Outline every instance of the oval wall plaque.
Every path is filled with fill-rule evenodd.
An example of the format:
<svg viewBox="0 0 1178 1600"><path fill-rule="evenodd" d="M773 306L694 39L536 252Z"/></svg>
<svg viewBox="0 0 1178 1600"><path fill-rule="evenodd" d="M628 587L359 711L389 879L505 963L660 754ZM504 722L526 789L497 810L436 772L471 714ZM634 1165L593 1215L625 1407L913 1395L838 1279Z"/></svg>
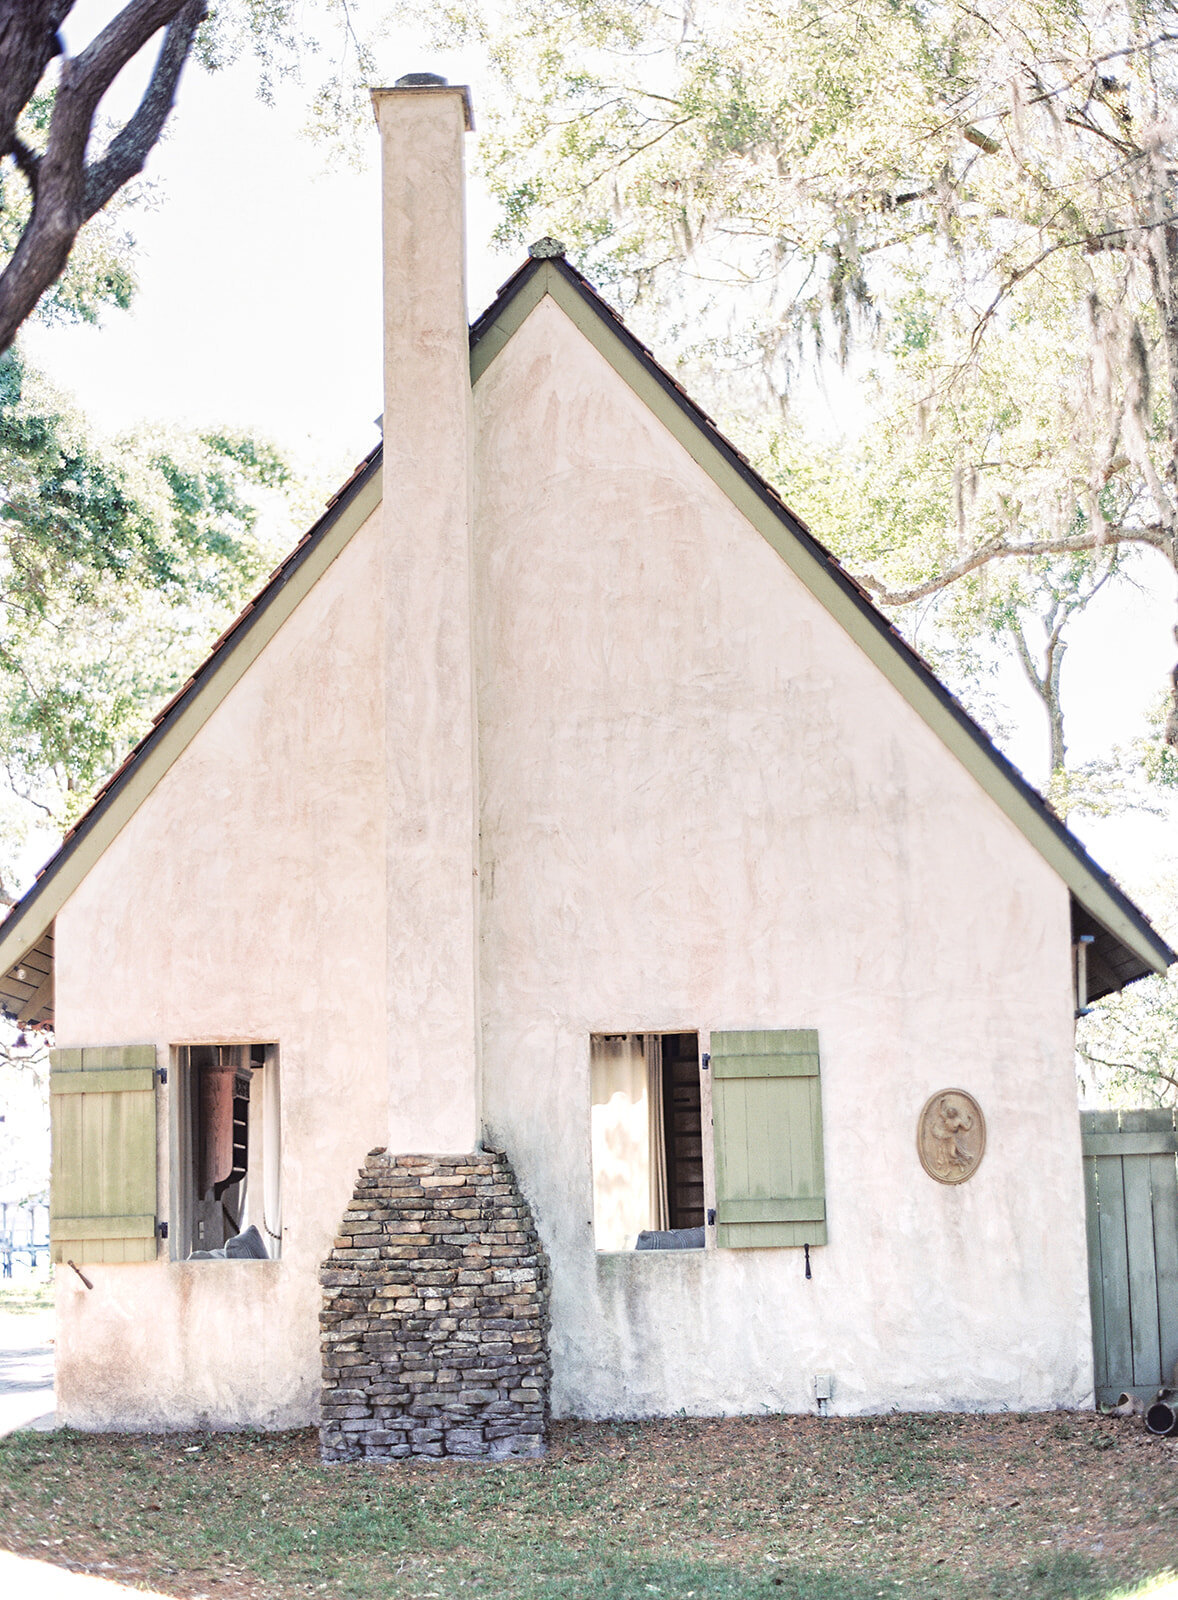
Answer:
<svg viewBox="0 0 1178 1600"><path fill-rule="evenodd" d="M977 1101L965 1091L953 1088L936 1092L926 1102L920 1114L917 1130L917 1148L923 1168L936 1181L947 1184L957 1184L967 1181L976 1171L984 1153L986 1138L985 1120Z"/></svg>

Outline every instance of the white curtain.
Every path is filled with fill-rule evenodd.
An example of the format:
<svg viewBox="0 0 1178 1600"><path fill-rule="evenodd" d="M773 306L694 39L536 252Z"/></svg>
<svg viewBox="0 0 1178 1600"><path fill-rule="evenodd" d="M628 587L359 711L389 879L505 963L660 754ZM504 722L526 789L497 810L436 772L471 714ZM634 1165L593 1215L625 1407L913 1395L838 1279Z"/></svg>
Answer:
<svg viewBox="0 0 1178 1600"><path fill-rule="evenodd" d="M591 1135L593 1164L595 1244L599 1250L618 1251L634 1249L639 1231L666 1226L666 1161L663 1131L661 1041L657 1035L623 1034L594 1037L591 1043Z"/></svg>
<svg viewBox="0 0 1178 1600"><path fill-rule="evenodd" d="M281 1100L279 1066L276 1049L269 1048L265 1065L252 1071L249 1113L249 1153L241 1221L242 1230L251 1225L258 1227L269 1256L273 1259L280 1254L282 1225L281 1149Z"/></svg>
<svg viewBox="0 0 1178 1600"><path fill-rule="evenodd" d="M663 1112L663 1069L661 1036L648 1033L645 1037L645 1053L647 1066L649 1149L649 1227L664 1231L669 1225L665 1122Z"/></svg>

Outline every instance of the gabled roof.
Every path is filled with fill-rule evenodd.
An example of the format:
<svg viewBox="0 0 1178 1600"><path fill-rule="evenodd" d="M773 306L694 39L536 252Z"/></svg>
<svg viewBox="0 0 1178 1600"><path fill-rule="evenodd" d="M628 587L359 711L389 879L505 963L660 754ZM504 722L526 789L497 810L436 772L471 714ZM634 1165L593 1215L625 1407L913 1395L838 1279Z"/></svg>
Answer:
<svg viewBox="0 0 1178 1600"><path fill-rule="evenodd" d="M476 383L539 301L548 294L697 461L931 727L1066 883L1072 895L1074 937L1089 935L1089 996L1095 999L1151 972L1163 972L1178 956L955 699L855 581L588 283L562 256L529 258L470 329L472 383ZM214 646L208 658L157 716L149 732L108 781L0 928L0 1002L25 1024L52 1021L52 937L57 911L288 616L380 502L380 447L362 461L316 523Z"/></svg>

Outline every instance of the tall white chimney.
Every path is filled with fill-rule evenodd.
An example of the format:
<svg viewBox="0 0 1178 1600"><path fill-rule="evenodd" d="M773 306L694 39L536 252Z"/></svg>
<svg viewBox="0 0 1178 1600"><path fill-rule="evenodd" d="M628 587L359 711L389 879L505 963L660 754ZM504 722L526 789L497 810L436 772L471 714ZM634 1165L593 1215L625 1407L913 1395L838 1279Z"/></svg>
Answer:
<svg viewBox="0 0 1178 1600"><path fill-rule="evenodd" d="M396 1153L457 1153L475 1149L481 1130L477 977L477 760L471 613L471 404L465 275L464 133L472 127L469 91L428 74L414 74L372 94L381 139L384 271L384 412L383 519L387 632L385 658L387 825L389 1151Z"/></svg>

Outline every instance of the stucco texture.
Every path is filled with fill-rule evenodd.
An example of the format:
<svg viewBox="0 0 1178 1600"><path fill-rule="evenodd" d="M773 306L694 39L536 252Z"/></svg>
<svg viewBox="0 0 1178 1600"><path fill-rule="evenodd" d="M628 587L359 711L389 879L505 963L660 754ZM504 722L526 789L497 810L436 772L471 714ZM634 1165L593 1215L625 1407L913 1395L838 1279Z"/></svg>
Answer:
<svg viewBox="0 0 1178 1600"><path fill-rule="evenodd" d="M383 476L386 529L385 704L388 787L386 812L388 917L387 1018L390 1149L401 1152L463 1153L475 1146L479 1132L476 919L477 914L475 744L471 634L470 373L464 278L464 91L453 86L416 91L378 91L374 97L382 141L383 185L385 406Z"/></svg>
<svg viewBox="0 0 1178 1600"><path fill-rule="evenodd" d="M473 407L473 573L462 572L470 530L461 493L364 524L198 733L57 917L60 1044L156 1043L256 1040L278 1044L282 1078L283 1257L279 1262L93 1266L93 1291L63 1270L59 1291L59 1415L76 1427L295 1426L317 1419L319 1269L367 1150L420 1151L478 1129L513 1162L552 1264L553 1411L592 1416L814 1409L813 1375L834 1374L832 1409L1053 1407L1091 1402L1092 1374L1079 1142L1073 1074L1068 894L1062 881L551 299L543 299L476 384ZM598 1254L593 1245L589 1053L593 1033L719 1029L817 1028L822 1062L828 1245L813 1249L810 1281L798 1249ZM976 1096L989 1123L986 1157L969 1183L933 1183L916 1158L916 1119L929 1093L953 1085ZM160 1093L160 1214L168 1212L169 1089ZM469 400L451 383L440 400L463 424Z"/></svg>
<svg viewBox="0 0 1178 1600"><path fill-rule="evenodd" d="M178 1042L255 1040L278 1043L282 1078L283 1259L86 1267L94 1290L59 1268L57 1372L59 1418L77 1427L295 1426L316 1420L319 1384L318 1277L366 1150L384 1141L387 1127L384 1014L386 945L382 637L383 556L379 514L361 528L189 745L63 908L56 923L59 1044L155 1042L161 1065ZM169 1212L168 1132L175 1075L159 1096L160 1215Z"/></svg>
<svg viewBox="0 0 1178 1600"><path fill-rule="evenodd" d="M1078 1124L1072 1062L1069 907L1064 885L956 760L550 298L543 299L475 387L476 625L480 754L484 1109L491 1142L510 1151L553 1263L553 1412L592 1416L814 1409L813 1375L834 1374L833 1409L1058 1407L1091 1401L1092 1377ZM829 1245L814 1250L808 1282L800 1249L598 1255L593 1247L588 1044L593 1032L701 1030L761 1028L816 1027L821 1047ZM988 1120L989 1147L974 1179L954 1188L932 1182L916 1158L916 1119L929 1093L952 1085L975 1094Z"/></svg>

